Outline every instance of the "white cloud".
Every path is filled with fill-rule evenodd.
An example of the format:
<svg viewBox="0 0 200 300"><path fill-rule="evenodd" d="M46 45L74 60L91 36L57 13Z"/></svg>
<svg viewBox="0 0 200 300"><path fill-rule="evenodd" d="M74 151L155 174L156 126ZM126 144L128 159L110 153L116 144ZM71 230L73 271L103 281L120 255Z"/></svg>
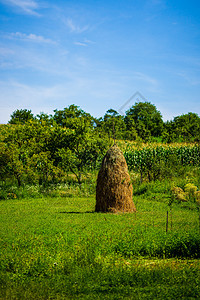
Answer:
<svg viewBox="0 0 200 300"><path fill-rule="evenodd" d="M64 20L64 22L70 30L71 32L76 33L81 33L87 30L88 30L89 26L88 25L81 27L79 25L75 24L73 20L70 18L66 19L68 20Z"/></svg>
<svg viewBox="0 0 200 300"><path fill-rule="evenodd" d="M52 113L54 109L62 109L73 103L80 106L85 110L92 113L93 110L100 118L101 113L102 115L111 107L116 106L116 99L120 100L122 97L121 83L115 81L115 79L111 78L103 78L101 74L99 78L93 78L78 74L72 73L71 74L70 78L63 79L61 83L56 83L51 85L47 83L46 85L28 84L15 80L4 80L0 81L0 123L7 123L12 112L18 109L25 109L23 108L31 109L34 114L37 114L41 112Z"/></svg>
<svg viewBox="0 0 200 300"><path fill-rule="evenodd" d="M34 75L32 75L32 71L36 71L42 74L46 73L48 77L51 73L51 75L62 76L67 76L66 73L68 73L69 68L73 67L73 63L68 51L60 47L56 45L51 46L51 44L45 43L31 43L29 48L29 45L24 45L24 43L28 43L28 41L16 43L16 45L12 45L11 50L7 47L0 47L0 78L4 78L4 75L1 71L1 69L6 69L10 71L7 75L7 78L12 78L16 76L15 72L19 72L21 75L21 72L28 72L34 79ZM12 76L14 71L15 76ZM42 51L40 50L42 46ZM31 46L34 44L34 47ZM5 50L8 48L8 51Z"/></svg>
<svg viewBox="0 0 200 300"><path fill-rule="evenodd" d="M134 78L137 80L142 81L146 83L151 85L152 86L156 87L158 86L158 82L157 79L156 79L145 74L140 72L134 72L133 77Z"/></svg>
<svg viewBox="0 0 200 300"><path fill-rule="evenodd" d="M87 39L84 39L84 43L91 44L95 44L95 42Z"/></svg>
<svg viewBox="0 0 200 300"><path fill-rule="evenodd" d="M14 110L27 108L32 110L34 114L41 113L39 112L51 113L51 109L56 109L56 103L57 97L62 99L64 96L63 92L67 92L57 85L51 86L32 86L25 84L12 80L7 81L0 81L0 88L1 92L0 99L0 123L7 123L9 116Z"/></svg>
<svg viewBox="0 0 200 300"><path fill-rule="evenodd" d="M75 45L80 46L85 46L83 47L87 46L87 44L82 42L74 42Z"/></svg>
<svg viewBox="0 0 200 300"><path fill-rule="evenodd" d="M88 46L90 44L94 44L94 42L90 40L86 39L84 39L83 42L79 42L79 41L74 42L75 45L80 46Z"/></svg>
<svg viewBox="0 0 200 300"><path fill-rule="evenodd" d="M53 40L45 38L42 36L37 35L30 33L32 34L26 34L19 32L15 32L17 33L11 33L11 35L9 35L9 38L14 38L26 41L29 41L41 43L55 44L57 43L53 41Z"/></svg>
<svg viewBox="0 0 200 300"><path fill-rule="evenodd" d="M1 2L7 5L12 6L18 8L24 12L24 13L32 15L39 16L39 13L36 11L39 7L38 3L36 1L32 0L1 0Z"/></svg>
<svg viewBox="0 0 200 300"><path fill-rule="evenodd" d="M72 21L71 19L67 19L67 24L71 31L76 31L76 27Z"/></svg>

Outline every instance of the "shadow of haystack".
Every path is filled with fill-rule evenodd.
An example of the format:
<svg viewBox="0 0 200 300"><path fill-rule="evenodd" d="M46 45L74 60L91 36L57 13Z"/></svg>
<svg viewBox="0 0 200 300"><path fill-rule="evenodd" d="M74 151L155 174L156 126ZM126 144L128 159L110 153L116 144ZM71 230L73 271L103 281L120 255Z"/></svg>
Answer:
<svg viewBox="0 0 200 300"><path fill-rule="evenodd" d="M126 161L120 149L114 144L107 152L104 158L98 175L96 189L96 201L95 212L135 212L136 210L135 206L132 199L132 190L133 190L130 178Z"/></svg>

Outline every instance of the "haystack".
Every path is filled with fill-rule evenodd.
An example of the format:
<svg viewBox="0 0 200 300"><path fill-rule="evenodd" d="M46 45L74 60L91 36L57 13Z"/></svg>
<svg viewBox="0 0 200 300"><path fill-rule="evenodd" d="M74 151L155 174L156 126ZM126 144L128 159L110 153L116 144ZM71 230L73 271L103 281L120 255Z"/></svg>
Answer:
<svg viewBox="0 0 200 300"><path fill-rule="evenodd" d="M126 161L120 149L115 145L109 149L104 158L98 175L96 189L96 201L95 212L135 212L136 210L135 206L132 199L132 190L133 190L130 178Z"/></svg>

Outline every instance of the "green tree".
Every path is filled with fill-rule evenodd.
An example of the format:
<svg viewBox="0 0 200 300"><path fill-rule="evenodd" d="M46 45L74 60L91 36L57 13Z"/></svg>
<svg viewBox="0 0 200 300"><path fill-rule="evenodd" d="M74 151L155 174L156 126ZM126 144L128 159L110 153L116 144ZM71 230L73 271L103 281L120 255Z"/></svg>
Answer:
<svg viewBox="0 0 200 300"><path fill-rule="evenodd" d="M9 168L10 156L7 148L5 143L1 142L0 143L0 179L4 181L10 176L8 176L9 174Z"/></svg>
<svg viewBox="0 0 200 300"><path fill-rule="evenodd" d="M134 122L135 126L138 136L145 140L149 139L151 136L154 137L158 137L162 135L163 127L163 122L161 114L157 109L155 105L154 105L149 102L139 102L134 105L126 112L125 121L126 125L130 124ZM130 126L129 129L130 131Z"/></svg>
<svg viewBox="0 0 200 300"><path fill-rule="evenodd" d="M57 149L55 149L55 141L52 137L54 132L55 131L53 127L46 124L40 124L40 122L36 120L31 120L23 124L8 125L4 126L4 130L1 130L0 141L3 149L2 154L7 157L7 177L14 178L17 182L19 186L26 182L35 182L41 179L45 179L44 182L46 182L49 177L43 174L47 174L46 169L38 166L45 166L49 167L49 175L53 167L49 164L53 164L54 160L53 156ZM33 163L36 161L36 156L40 164ZM1 171L5 173L2 165ZM62 138L57 138L58 141ZM52 148L54 150L51 153ZM44 161L42 164L42 158Z"/></svg>
<svg viewBox="0 0 200 300"><path fill-rule="evenodd" d="M26 154L24 151L21 138L19 138L19 126L22 127L22 125L7 125L4 129L6 130L2 131L1 130L0 142L1 152L0 156L2 161L0 168L1 177L5 179L10 178L10 179L14 179L18 182L18 186L21 186L23 181L24 176L26 172L25 169L25 159ZM17 133L16 131L17 128Z"/></svg>
<svg viewBox="0 0 200 300"><path fill-rule="evenodd" d="M134 119L134 115L133 117L130 113L130 115L126 115L124 120L125 122L126 129L125 132L124 137L129 140L136 140L138 136L136 129L135 121Z"/></svg>
<svg viewBox="0 0 200 300"><path fill-rule="evenodd" d="M31 111L32 110L22 109L21 110L17 109L17 110L13 112L10 119L8 123L11 124L25 124L27 121L35 119L34 118L34 117Z"/></svg>
<svg viewBox="0 0 200 300"><path fill-rule="evenodd" d="M106 113L103 118L99 119L100 123L99 122L99 126L103 132L105 132L110 138L123 139L124 134L125 132L125 128L124 117L119 114L116 110L110 109L106 112Z"/></svg>
<svg viewBox="0 0 200 300"><path fill-rule="evenodd" d="M176 133L175 126L174 122L171 120L169 121L167 121L164 123L164 127L162 135L162 140L165 142L170 143L176 141L177 139Z"/></svg>
<svg viewBox="0 0 200 300"><path fill-rule="evenodd" d="M49 125L53 125L53 116L51 115L46 114L42 112L41 113L36 115L37 121L38 119L41 124L45 124L45 123Z"/></svg>
<svg viewBox="0 0 200 300"><path fill-rule="evenodd" d="M102 140L101 133L96 129L97 121L88 113L87 113L77 106L75 105L71 105L67 108L64 108L64 110L55 110L54 119L58 125L57 130L60 130L59 127L69 131L68 136L60 139L60 144L55 155L55 160L61 168L65 169L66 171L74 174L79 184L81 184L82 180L82 175L87 173L87 172L95 167L98 157L104 150L107 144L106 136Z"/></svg>
<svg viewBox="0 0 200 300"><path fill-rule="evenodd" d="M89 113L87 113L83 110L77 106L73 104L74 105L71 105L67 108L62 109L64 110L54 110L54 114L53 119L55 120L57 124L62 126L65 127L73 129L76 128L76 124L77 120L81 118L85 120L89 120L91 125L91 127L93 127L94 119Z"/></svg>
<svg viewBox="0 0 200 300"><path fill-rule="evenodd" d="M51 156L51 153L48 151L44 152L41 152L37 154L33 154L33 155L28 162L35 174L37 174L37 179L40 185L41 185L46 188L47 186L48 188L49 183L55 183L60 172L59 168L54 165L54 161Z"/></svg>
<svg viewBox="0 0 200 300"><path fill-rule="evenodd" d="M198 114L190 112L188 114L184 114L180 116L175 117L173 121L174 122L174 126L175 132L177 137L182 139L184 141L199 141L200 139L200 119L198 115Z"/></svg>
<svg viewBox="0 0 200 300"><path fill-rule="evenodd" d="M198 114L189 112L189 113L181 115L182 116L176 116L173 120L165 122L164 126L163 135L163 140L167 142L183 142L181 141L188 142L195 142L195 141L199 142L200 140L200 118Z"/></svg>
<svg viewBox="0 0 200 300"><path fill-rule="evenodd" d="M108 141L105 137L102 139L100 134L93 128L91 128L90 120L82 118L78 118L74 124L73 134L70 135L69 142L62 147L58 149L57 154L60 159L59 166L65 170L74 174L80 186L82 182L82 175L87 173L89 171L94 170L98 162L99 157L101 157L105 151L108 145Z"/></svg>

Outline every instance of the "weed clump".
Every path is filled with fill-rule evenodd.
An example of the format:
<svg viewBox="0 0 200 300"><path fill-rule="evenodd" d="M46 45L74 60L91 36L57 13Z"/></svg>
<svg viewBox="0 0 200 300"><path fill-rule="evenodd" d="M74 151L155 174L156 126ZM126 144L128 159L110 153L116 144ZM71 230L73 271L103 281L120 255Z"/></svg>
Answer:
<svg viewBox="0 0 200 300"><path fill-rule="evenodd" d="M188 202L186 201L194 202L198 205L200 205L200 191L198 191L198 187L191 183L189 183L184 186L184 190L181 188L177 186L173 186L171 190L172 195L172 199L174 200L178 200L180 202Z"/></svg>
<svg viewBox="0 0 200 300"><path fill-rule="evenodd" d="M191 200L196 201L196 198L197 186L193 185L195 184L189 183L185 185L184 189L187 196L188 200Z"/></svg>
<svg viewBox="0 0 200 300"><path fill-rule="evenodd" d="M95 212L132 212L136 211L136 209L132 199L132 193L133 189L130 178L126 161L121 151L117 145L113 145L107 152L104 158L98 175L96 189L96 201Z"/></svg>
<svg viewBox="0 0 200 300"><path fill-rule="evenodd" d="M172 194L172 195L174 199L182 202L186 202L187 201L185 192L184 192L182 188L175 186L174 187L173 186L171 190Z"/></svg>

